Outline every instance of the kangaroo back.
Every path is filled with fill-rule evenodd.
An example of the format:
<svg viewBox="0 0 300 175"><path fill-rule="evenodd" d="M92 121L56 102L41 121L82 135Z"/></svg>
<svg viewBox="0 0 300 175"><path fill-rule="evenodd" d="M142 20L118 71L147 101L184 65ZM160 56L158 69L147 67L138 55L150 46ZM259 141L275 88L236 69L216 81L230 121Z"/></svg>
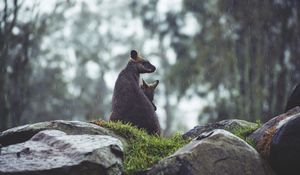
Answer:
<svg viewBox="0 0 300 175"><path fill-rule="evenodd" d="M148 61L139 56L136 51L132 50L131 53L131 57L126 67L122 70L117 79L115 85L113 94L112 105L112 113L109 120L116 121L121 121L125 123L131 123L139 128L144 129L150 134L160 134L160 128L158 120L153 107L150 101L142 90L139 85L139 78L141 73L150 73L154 72L156 68Z"/></svg>

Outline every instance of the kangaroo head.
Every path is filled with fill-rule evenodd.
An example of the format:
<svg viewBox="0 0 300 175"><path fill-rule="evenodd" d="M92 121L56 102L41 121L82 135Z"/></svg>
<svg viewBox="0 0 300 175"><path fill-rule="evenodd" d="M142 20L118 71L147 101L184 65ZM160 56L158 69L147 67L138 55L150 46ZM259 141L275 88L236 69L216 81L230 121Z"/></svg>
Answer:
<svg viewBox="0 0 300 175"><path fill-rule="evenodd" d="M154 91L156 88L159 82L159 80L157 80L154 82L149 84L142 79L142 83L141 88L142 89L144 93L151 102L154 108L155 111L156 109L156 107L153 102L154 96Z"/></svg>
<svg viewBox="0 0 300 175"><path fill-rule="evenodd" d="M130 61L129 63L135 66L139 73L151 73L155 71L156 69L157 68L148 61L144 59L139 55L137 51L133 50L131 52L131 56Z"/></svg>

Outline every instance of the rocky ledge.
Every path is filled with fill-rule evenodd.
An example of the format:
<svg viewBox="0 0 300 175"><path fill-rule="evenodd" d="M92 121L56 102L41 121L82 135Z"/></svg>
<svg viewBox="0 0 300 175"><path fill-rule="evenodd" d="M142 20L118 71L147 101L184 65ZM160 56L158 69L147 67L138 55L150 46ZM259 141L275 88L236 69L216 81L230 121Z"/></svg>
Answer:
<svg viewBox="0 0 300 175"><path fill-rule="evenodd" d="M38 174L42 175L57 174L71 175L92 174L154 174L167 174L202 175L227 174L234 175L247 174L251 175L298 174L298 163L300 159L300 107L296 107L284 114L280 115L262 125L241 120L225 120L203 126L198 126L182 135L181 139L172 139L182 143L180 147L163 138L148 136L144 132L139 138L132 132L136 129L123 130L116 132L116 127L108 127L101 122L95 122L99 125L85 122L59 120L32 124L9 129L0 134L0 168L0 174L7 175L15 174L20 175ZM152 151L148 151L161 159L148 163L146 167L137 165L136 171L124 163L124 159L128 162L137 160L131 160L131 150L135 147L133 139L144 139L153 142L162 142L166 144L160 144ZM137 151L141 161L147 161L147 151ZM149 142L140 141L139 150L149 146ZM165 153L162 149L174 151ZM120 124L121 129L127 128ZM153 143L153 148L157 144Z"/></svg>

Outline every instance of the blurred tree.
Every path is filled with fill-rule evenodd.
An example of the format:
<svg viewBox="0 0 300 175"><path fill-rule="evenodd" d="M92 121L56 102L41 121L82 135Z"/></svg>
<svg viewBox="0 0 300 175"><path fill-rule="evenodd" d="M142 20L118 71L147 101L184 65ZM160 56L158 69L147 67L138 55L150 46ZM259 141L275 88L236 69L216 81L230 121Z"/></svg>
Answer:
<svg viewBox="0 0 300 175"><path fill-rule="evenodd" d="M63 14L64 10L73 7L75 3L71 3L61 0L55 1L53 8L49 7L49 13L41 12L37 14L40 16L31 22L35 22L36 28L44 29L42 33L34 33L33 36L40 38L36 45L32 48L36 50L34 57L30 62L33 71L27 81L29 82L28 98L28 102L21 119L21 124L32 122L59 119L70 119L73 117L72 108L74 104L72 97L68 90L68 83L63 76L66 62L63 64L60 56L58 52L53 55L50 52L51 48L62 47L62 45L51 43L50 48L47 44L52 41L48 37L56 31L59 31L64 25L63 18L64 20ZM38 2L35 6L26 7L30 9L37 8L38 13L41 6Z"/></svg>
<svg viewBox="0 0 300 175"><path fill-rule="evenodd" d="M114 52L119 45L130 45L129 39L124 37L119 31L114 29L115 25L115 19L119 22L123 20L124 12L109 9L116 7L110 3L97 0L87 2L85 1L78 1L70 3L62 3L64 1L56 1L61 3L48 17L46 35L41 43L43 47L39 56L40 61L35 64L37 72L33 77L32 82L33 88L35 92L31 101L31 106L24 117L24 122L57 119L65 119L88 120L108 117L110 112L111 94L111 90L107 86L107 81L104 77L109 73L121 68L126 62L128 49L124 50L126 54L119 56L120 52ZM41 86L44 81L45 85ZM107 3L110 5L108 9Z"/></svg>
<svg viewBox="0 0 300 175"><path fill-rule="evenodd" d="M0 13L0 63L0 113L1 119L0 130L6 129L6 128L20 124L20 119L28 101L28 90L29 85L28 80L30 76L32 68L29 62L31 58L35 55L36 49L33 48L40 38L39 34L43 32L43 28L38 28L33 21L22 22L17 20L21 9L22 4L18 0L10 1L4 0L0 3L3 8ZM26 14L33 15L30 11ZM36 16L31 16L32 18L36 18Z"/></svg>
<svg viewBox="0 0 300 175"><path fill-rule="evenodd" d="M133 12L141 16L146 30L150 32L152 36L156 36L160 44L157 50L161 59L161 64L164 69L163 80L166 102L168 101L169 92L177 91L178 100L185 96L187 91L191 90L200 96L207 99L211 95L214 100L206 106L200 115L199 119L208 118L212 121L234 117L254 121L258 119L266 120L273 116L283 112L287 97L293 86L297 84L300 75L299 68L299 41L299 2L295 0L281 1L254 1L222 0L205 1L183 0L183 11L169 11L164 17L158 12L158 1L144 2L132 1ZM186 17L196 19L194 25L198 25L199 30L192 34L183 33ZM167 48L171 46L176 53L176 63L172 65L168 63L166 56ZM166 131L170 130L173 116L167 112ZM168 104L166 103L165 111L171 111Z"/></svg>
<svg viewBox="0 0 300 175"><path fill-rule="evenodd" d="M235 117L249 120L266 119L282 112L285 105L286 98L294 85L298 83L300 77L299 46L299 37L300 3L296 0L247 1L229 0L213 0L207 1L183 0L179 9L174 7L162 7L164 0L124 1L109 2L98 0L92 0L88 2L83 0L73 1L56 0L54 9L47 13L39 12L42 5L32 5L26 8L17 0L0 0L0 113L1 117L0 130L22 123L54 119L90 119L109 115L110 110L111 94L111 79L127 62L128 49L136 48L149 56L159 58L159 75L161 80L159 93L162 97L166 116L165 134L169 135L175 128L179 116L177 105L185 99L195 96L207 99L207 105L199 115L199 121L208 118L212 121ZM156 43L150 48L149 43Z"/></svg>
<svg viewBox="0 0 300 175"><path fill-rule="evenodd" d="M82 120L95 118L96 116L101 117L108 112L106 96L108 92L104 78L105 66L108 65L102 62L99 65L98 60L103 61L98 57L99 49L99 44L102 40L98 38L97 31L97 20L102 19L97 17L97 14L90 11L84 2L80 5L81 9L76 15L70 17L69 13L74 13L74 9L78 8L77 3L65 3L62 1L57 1L56 6L51 14L47 15L47 27L46 32L47 34L42 42L43 48L38 56L39 60L35 65L35 74L32 75L31 84L32 95L29 107L26 111L26 115L23 116L23 122L27 123L31 121L40 121L58 119L73 119ZM88 63L94 64L92 66L97 66L95 70L89 70ZM94 71L94 77L89 77L88 72ZM96 76L97 72L102 74ZM97 69L101 65L100 71Z"/></svg>
<svg viewBox="0 0 300 175"><path fill-rule="evenodd" d="M0 131L20 124L33 118L34 114L39 113L38 110L46 109L50 105L38 101L44 108L36 105L33 111L32 105L37 101L37 97L46 96L44 100L48 102L52 100L45 90L50 87L58 86L57 81L52 81L47 84L50 86L42 86L51 78L51 74L43 74L44 70L39 69L39 64L38 66L41 45L40 44L43 37L47 32L48 26L47 24L50 20L49 16L39 14L38 3L34 2L30 7L24 5L24 1L21 2L17 0L11 1L4 0L0 2L0 7L3 7L0 13L1 18L0 23L0 36L1 40L0 45L0 68L1 72L0 79L0 110L1 122ZM54 72L57 79L57 74L60 71L50 68L44 71L49 73ZM61 5L58 2L54 11ZM41 91L46 92L45 94L40 94ZM44 110L43 113L44 115L47 110ZM39 115L39 120L41 120L41 115ZM23 119L27 117L29 119Z"/></svg>
<svg viewBox="0 0 300 175"><path fill-rule="evenodd" d="M283 112L287 96L293 87L299 80L299 61L297 61L299 54L299 28L297 27L299 23L299 2L295 0L279 1L240 1L236 0L214 1L197 1L190 0L184 1L185 13L192 13L201 26L201 30L195 35L192 45L188 48L190 53L193 52L197 55L195 59L191 57L186 56L188 63L190 69L197 71L201 74L195 74L204 83L209 83L209 88L205 93L214 92L215 104L207 107L203 112L211 116L212 120L217 120L229 117L240 117L253 121L257 119L266 119ZM191 79L192 82L195 76L189 76L183 75L180 79ZM178 60L177 65L181 67L187 60ZM195 85L201 84L201 82L196 82ZM203 94L200 90L198 94Z"/></svg>
<svg viewBox="0 0 300 175"><path fill-rule="evenodd" d="M14 13L12 13L10 8L10 14L8 11L8 2L3 0L2 5L3 9L1 11L0 39L1 37L0 44L0 95L0 109L1 121L2 119L0 130L5 129L7 128L7 124L9 119L9 105L7 99L7 95L6 91L7 87L7 77L8 79L7 70L7 61L8 49L8 45L7 41L8 41L7 37L11 35L13 26L15 25L16 17L18 11L17 4L18 6L17 1L14 1L13 8ZM14 17L12 21L8 21L8 17L11 13L12 15L10 15Z"/></svg>

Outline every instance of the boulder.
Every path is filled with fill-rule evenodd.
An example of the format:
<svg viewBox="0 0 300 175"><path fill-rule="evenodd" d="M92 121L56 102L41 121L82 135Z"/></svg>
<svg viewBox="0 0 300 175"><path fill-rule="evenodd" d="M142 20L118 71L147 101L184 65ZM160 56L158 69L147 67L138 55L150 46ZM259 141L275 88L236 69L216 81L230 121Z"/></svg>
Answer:
<svg viewBox="0 0 300 175"><path fill-rule="evenodd" d="M258 124L250 122L243 120L233 119L229 119L227 120L223 120L215 123L211 123L201 126L197 126L192 129L184 134L183 133L183 138L192 138L196 137L205 132L207 132L211 131L215 129L222 129L226 130L230 132L234 132L235 129L240 128L254 128L258 127Z"/></svg>
<svg viewBox="0 0 300 175"><path fill-rule="evenodd" d="M300 113L300 107L296 107L292 109L288 111L288 112L275 117L270 120L262 125L262 126L250 135L249 138L253 140L256 146L255 146L257 151L266 159L269 160L270 148L271 143L273 138L273 136L282 125L286 119L287 119L294 116L295 114Z"/></svg>
<svg viewBox="0 0 300 175"><path fill-rule="evenodd" d="M163 174L168 175L217 175L222 174L239 175L243 174L254 175L260 175L273 174L272 170L268 166L260 156L258 152L244 141L227 131L218 129L200 135L182 148L177 151L172 155L164 159L155 165L146 172L145 173L149 175Z"/></svg>
<svg viewBox="0 0 300 175"><path fill-rule="evenodd" d="M281 175L282 174L299 174L298 162L300 161L300 121L300 107L297 106L285 113L275 117L270 120L264 124L258 129L249 136L248 138L252 139L255 143L256 150L267 160L268 160L271 166L277 174Z"/></svg>
<svg viewBox="0 0 300 175"><path fill-rule="evenodd" d="M273 136L271 140L270 147L270 153L269 157L270 163L273 168L277 173L279 175L286 175L284 174L294 175L299 174L300 170L299 164L300 160L300 113L299 113L291 117L285 119L281 121L277 127L277 129Z"/></svg>
<svg viewBox="0 0 300 175"><path fill-rule="evenodd" d="M114 175L122 174L123 170L122 162L123 156L123 146L121 140L105 135L90 135L86 134L80 135L68 135L64 132L57 130L45 130L37 133L29 140L22 143L2 147L0 158L0 174L6 175L30 175L34 174L45 175L53 174L58 175L82 175L86 174L91 175L101 174Z"/></svg>
<svg viewBox="0 0 300 175"><path fill-rule="evenodd" d="M107 129L91 123L76 121L55 120L53 121L49 121L32 124L25 125L9 129L0 133L0 143L4 146L23 142L28 140L34 135L40 131L50 129L59 130L71 135L89 134L92 135L108 135L119 138L125 144L125 140L111 131Z"/></svg>

